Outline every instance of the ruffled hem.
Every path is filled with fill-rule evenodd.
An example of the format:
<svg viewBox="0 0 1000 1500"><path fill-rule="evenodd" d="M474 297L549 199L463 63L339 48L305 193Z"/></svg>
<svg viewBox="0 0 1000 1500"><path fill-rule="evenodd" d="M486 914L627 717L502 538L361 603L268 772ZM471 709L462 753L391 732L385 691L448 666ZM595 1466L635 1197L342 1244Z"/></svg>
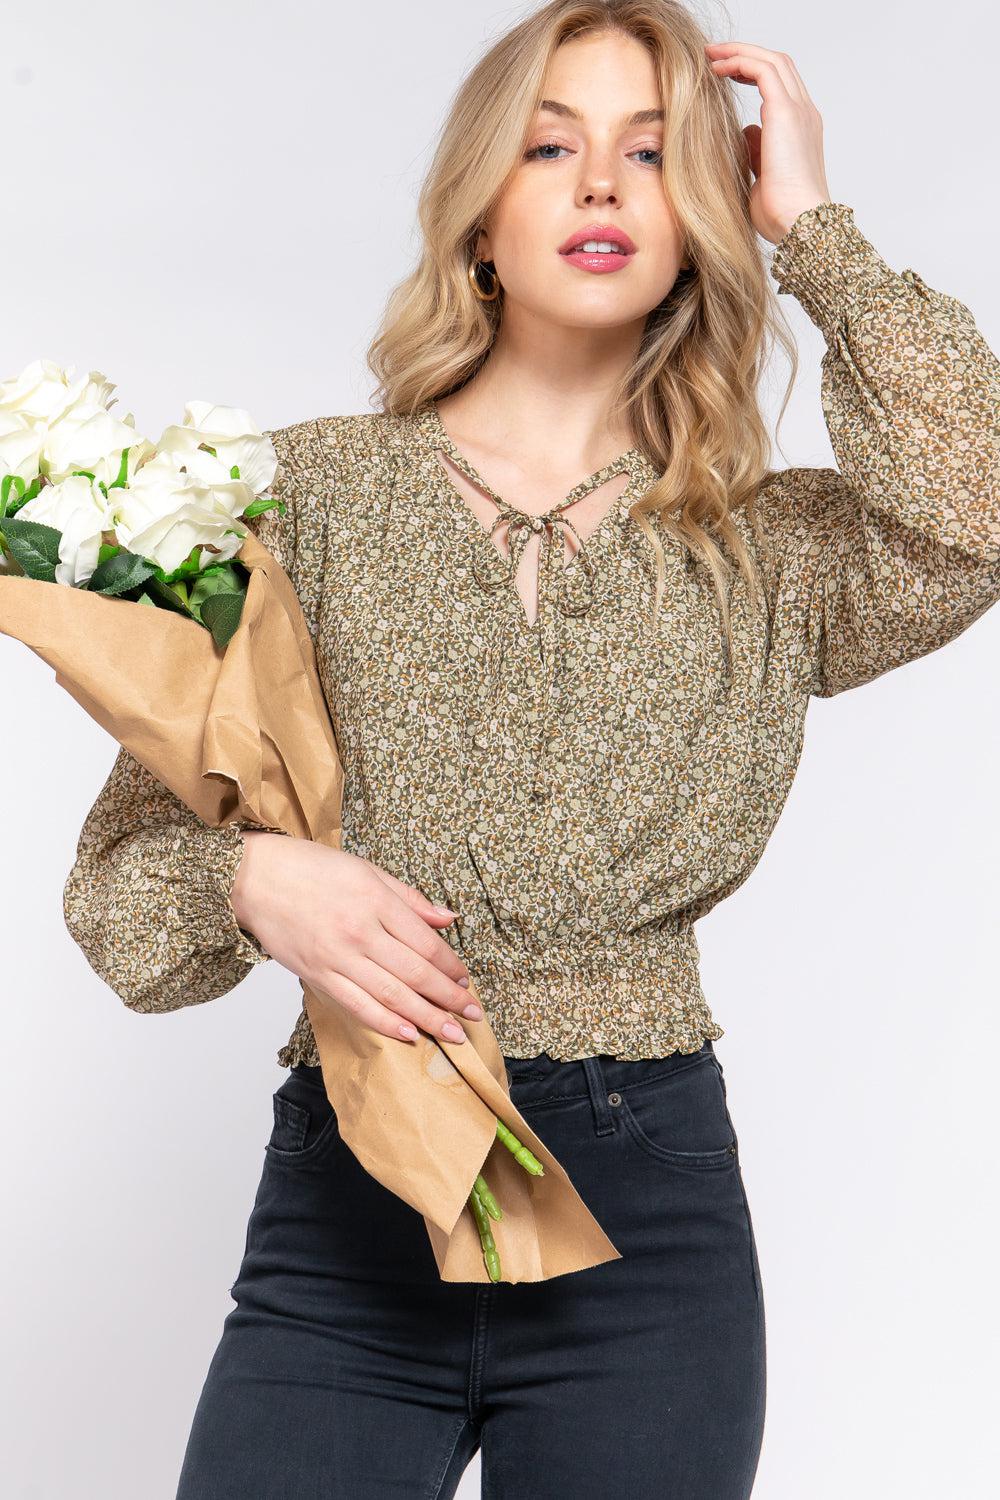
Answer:
<svg viewBox="0 0 1000 1500"><path fill-rule="evenodd" d="M689 1054L700 1050L706 1039L716 1040L725 1035L724 1029L707 1012L700 1016L690 1015L636 1035L623 1028L606 1027L602 1033L583 1042L568 1037L563 1042L547 1033L537 1035L536 1040L526 1039L523 1027L516 1032L516 1040L504 1041L502 1030L491 1017L491 1023L501 1051L505 1057L531 1059L544 1052L557 1061L570 1061L589 1056L609 1056L620 1061L638 1061L662 1057L675 1053Z"/></svg>
<svg viewBox="0 0 1000 1500"><path fill-rule="evenodd" d="M621 1029L608 1029L601 1035L584 1043L574 1039L561 1042L548 1033L539 1034L534 1041L520 1028L513 1039L504 1040L493 1016L489 1016L500 1049L505 1057L531 1059L544 1052L557 1061L570 1061L593 1055L605 1055L624 1061L646 1060L675 1053L691 1053L699 1051L706 1039L717 1040L726 1034L725 1029L706 1012L685 1017L681 1024L675 1023L636 1035ZM277 1054L278 1065L286 1069L300 1064L319 1067L321 1062L309 1022L306 1038L295 1034Z"/></svg>
<svg viewBox="0 0 1000 1500"><path fill-rule="evenodd" d="M314 1066L322 1066L313 1031L306 1012L303 1006L291 1036L286 1043L277 1053L277 1063L284 1068L290 1068L299 1064Z"/></svg>

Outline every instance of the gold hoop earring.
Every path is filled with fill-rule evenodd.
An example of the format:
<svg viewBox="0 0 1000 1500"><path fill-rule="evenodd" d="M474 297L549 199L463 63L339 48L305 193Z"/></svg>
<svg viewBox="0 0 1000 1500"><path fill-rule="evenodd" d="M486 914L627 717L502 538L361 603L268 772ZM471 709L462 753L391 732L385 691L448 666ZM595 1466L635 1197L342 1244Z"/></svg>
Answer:
<svg viewBox="0 0 1000 1500"><path fill-rule="evenodd" d="M495 269L486 273L492 277L492 286L490 292L484 292L479 282L478 272L480 268L487 269L487 263L474 259L468 263L467 273L470 284L475 294L479 300L486 302L494 300L499 296L500 286L499 279Z"/></svg>

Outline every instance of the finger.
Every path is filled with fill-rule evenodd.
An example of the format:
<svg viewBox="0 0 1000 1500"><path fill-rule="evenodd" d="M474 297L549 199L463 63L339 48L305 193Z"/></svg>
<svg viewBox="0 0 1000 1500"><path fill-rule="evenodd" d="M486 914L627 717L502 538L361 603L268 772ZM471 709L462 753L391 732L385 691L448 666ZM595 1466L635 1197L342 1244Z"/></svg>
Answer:
<svg viewBox="0 0 1000 1500"><path fill-rule="evenodd" d="M396 895L427 920L441 921L446 924L461 915L450 908L432 903L426 895L417 888L402 881L383 868L369 862L372 872Z"/></svg>
<svg viewBox="0 0 1000 1500"><path fill-rule="evenodd" d="M407 988L408 994L422 1003L427 1002L453 1012L462 1012L471 1003L475 1003L467 987L463 987L443 973L432 961L404 940L400 940L390 931L383 927L376 931L374 938L364 945L363 957L391 974Z"/></svg>
<svg viewBox="0 0 1000 1500"><path fill-rule="evenodd" d="M445 938L436 933L419 913L414 911L403 897L392 898L395 893L390 890L388 899L384 902L376 900L374 908L376 916L384 929L438 968L442 974L455 983L464 978L469 979L467 966ZM394 883L394 877L389 876L384 882L388 888Z"/></svg>
<svg viewBox="0 0 1000 1500"><path fill-rule="evenodd" d="M758 90L761 100L761 119L769 106L771 111L798 109L798 101L789 94L782 78L772 64L758 60L736 55L731 58L712 60L712 71L720 78L729 77L734 83L755 86Z"/></svg>
<svg viewBox="0 0 1000 1500"><path fill-rule="evenodd" d="M808 98L804 85L792 59L788 54L771 50L749 43L733 41L706 44L706 51L710 51L713 59L720 59L736 55L755 57L762 61L770 62L781 78L790 97L797 98L801 101Z"/></svg>
<svg viewBox="0 0 1000 1500"><path fill-rule="evenodd" d="M443 1040L461 1043L466 1040L464 1029L454 1014L433 1004L391 970L370 959L362 958L352 966L347 977L382 1009L395 1013L398 1022L402 1020L411 1022L429 1034ZM470 1004L469 996L463 994L464 1004Z"/></svg>
<svg viewBox="0 0 1000 1500"><path fill-rule="evenodd" d="M797 84L803 100L812 100L793 59L787 54L782 54L786 65Z"/></svg>
<svg viewBox="0 0 1000 1500"><path fill-rule="evenodd" d="M321 997L327 997L360 1022L379 1034L398 1040L414 1043L419 1039L419 1030L414 1024L375 1000L367 991L344 975L331 971L317 988Z"/></svg>
<svg viewBox="0 0 1000 1500"><path fill-rule="evenodd" d="M749 63L766 64L780 80L789 98L803 102L809 97L789 55L747 43L735 42L706 43L706 50L712 53L710 61L717 76L721 75L732 76L729 69L715 67L716 63L728 62L737 59ZM751 68L741 68L740 76L733 78L738 82L761 82L759 73Z"/></svg>

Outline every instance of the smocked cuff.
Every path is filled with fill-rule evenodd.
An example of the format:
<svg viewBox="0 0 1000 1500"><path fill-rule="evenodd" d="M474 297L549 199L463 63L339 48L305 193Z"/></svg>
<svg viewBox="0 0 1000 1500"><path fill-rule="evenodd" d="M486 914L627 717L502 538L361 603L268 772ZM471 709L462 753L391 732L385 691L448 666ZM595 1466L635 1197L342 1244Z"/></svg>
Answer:
<svg viewBox="0 0 1000 1500"><path fill-rule="evenodd" d="M270 956L255 935L240 927L230 899L235 880L245 849L240 829L255 825L229 824L213 830L215 859L203 867L204 876L214 888L214 894L219 897L220 917L226 931L219 934L220 945L228 948L237 962L255 965L268 960Z"/></svg>
<svg viewBox="0 0 1000 1500"><path fill-rule="evenodd" d="M853 209L844 203L824 202L800 213L774 248L770 269L780 292L794 295L813 322L828 337L860 290L880 281L891 281L895 274L854 222Z"/></svg>

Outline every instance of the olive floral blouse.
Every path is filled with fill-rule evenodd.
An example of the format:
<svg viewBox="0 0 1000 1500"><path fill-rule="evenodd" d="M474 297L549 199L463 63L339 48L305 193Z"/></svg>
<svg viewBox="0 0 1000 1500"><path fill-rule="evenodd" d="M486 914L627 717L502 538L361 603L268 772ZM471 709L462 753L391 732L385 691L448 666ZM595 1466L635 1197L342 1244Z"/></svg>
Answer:
<svg viewBox="0 0 1000 1500"><path fill-rule="evenodd" d="M292 577L308 621L345 771L342 844L462 914L443 934L467 963L502 1051L509 1056L610 1054L627 1060L692 1050L722 1034L700 986L695 922L752 872L783 809L800 755L808 698L850 690L946 644L1000 599L1000 366L963 303L928 287L914 270L892 271L855 224L851 207L828 202L801 213L775 248L770 269L780 291L794 294L825 337L820 396L838 468L786 468L765 479L757 494L758 526L734 517L761 570L766 606L753 608L741 574L730 585L735 651L726 654L711 577L664 529L668 584L658 620L650 625L656 559L629 509L657 476L648 459L634 448L583 481L540 521L495 494L450 440L433 402L413 414L364 413L308 419L270 433L282 464L275 487L289 513L264 515L254 527ZM134 1011L164 1012L226 994L268 954L236 921L228 898L243 849L238 824L209 829L122 749L84 825L63 900L68 928L93 968ZM531 532L540 533L537 618L530 622L511 573ZM598 524L564 547L575 501L624 472ZM492 501L510 546L506 553L454 484L442 454ZM277 1062L320 1061L304 1009Z"/></svg>

